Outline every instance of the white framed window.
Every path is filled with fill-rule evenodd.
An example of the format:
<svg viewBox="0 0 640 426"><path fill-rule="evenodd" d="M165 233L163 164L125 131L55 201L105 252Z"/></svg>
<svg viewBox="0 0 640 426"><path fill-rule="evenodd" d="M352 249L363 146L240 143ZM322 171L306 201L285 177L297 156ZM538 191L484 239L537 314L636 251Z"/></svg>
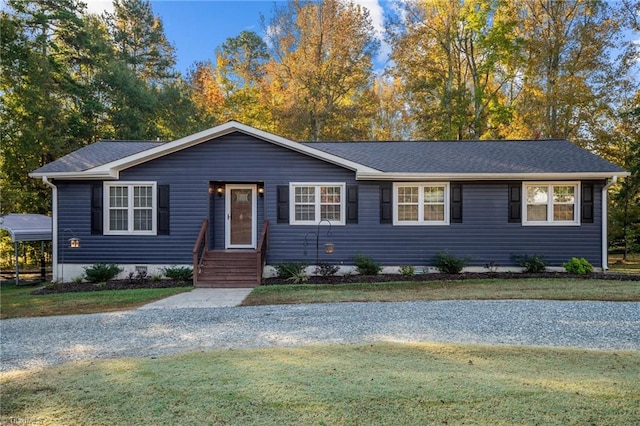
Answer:
<svg viewBox="0 0 640 426"><path fill-rule="evenodd" d="M104 182L104 233L108 235L126 235L130 234L147 235L156 235L157 201L156 182Z"/></svg>
<svg viewBox="0 0 640 426"><path fill-rule="evenodd" d="M290 224L297 225L316 225L322 221L328 220L333 225L345 225L345 211L346 183L290 183ZM324 222L322 224L328 224Z"/></svg>
<svg viewBox="0 0 640 426"><path fill-rule="evenodd" d="M580 182L525 182L523 185L523 225L541 226L554 225L580 225L579 201L580 187Z"/></svg>
<svg viewBox="0 0 640 426"><path fill-rule="evenodd" d="M394 183L393 190L393 225L449 225L449 182L435 182L433 183Z"/></svg>

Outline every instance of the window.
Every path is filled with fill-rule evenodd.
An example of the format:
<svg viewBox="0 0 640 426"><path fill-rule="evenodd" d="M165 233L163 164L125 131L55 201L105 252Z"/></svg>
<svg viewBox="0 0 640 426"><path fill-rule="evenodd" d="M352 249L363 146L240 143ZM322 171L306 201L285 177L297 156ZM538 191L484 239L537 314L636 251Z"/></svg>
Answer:
<svg viewBox="0 0 640 426"><path fill-rule="evenodd" d="M297 224L306 225L310 224L315 225L324 220L330 221L332 225L344 225L345 221L345 183L321 183L319 184L293 183L290 185L291 209L290 215L291 219L290 224Z"/></svg>
<svg viewBox="0 0 640 426"><path fill-rule="evenodd" d="M575 182L549 183L524 183L524 189L523 224L530 225L575 225L579 224L578 200L579 190L579 183Z"/></svg>
<svg viewBox="0 0 640 426"><path fill-rule="evenodd" d="M128 234L139 234L156 235L156 183L140 182L132 183L118 182L116 183L105 183L105 207L104 224L105 234L121 235Z"/></svg>
<svg viewBox="0 0 640 426"><path fill-rule="evenodd" d="M394 186L394 225L445 225L449 223L449 183L396 183Z"/></svg>

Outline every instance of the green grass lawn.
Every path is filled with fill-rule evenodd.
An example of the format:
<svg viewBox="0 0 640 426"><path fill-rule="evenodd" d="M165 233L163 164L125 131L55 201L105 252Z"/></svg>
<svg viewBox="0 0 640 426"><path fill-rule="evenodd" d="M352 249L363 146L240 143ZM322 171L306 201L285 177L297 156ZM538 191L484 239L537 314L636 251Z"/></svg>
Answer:
<svg viewBox="0 0 640 426"><path fill-rule="evenodd" d="M640 353L518 347L427 344L376 343L364 345L340 345L244 350L223 350L149 359L98 360L33 371L0 374L2 388L1 423L87 425L122 424L184 425L222 424L229 425L351 425L502 424L597 424L626 425L637 424L640 404Z"/></svg>
<svg viewBox="0 0 640 426"><path fill-rule="evenodd" d="M623 281L588 279L561 279L534 278L530 279L474 279L455 281L408 282L362 284L306 285L284 285L262 286L255 288L242 305L290 304L301 303L390 301L477 299L481 300L496 299L527 299L572 300L635 301L640 301L640 281Z"/></svg>
<svg viewBox="0 0 640 426"><path fill-rule="evenodd" d="M33 295L29 294L38 287L28 286L17 286L13 284L3 284L0 288L0 318L26 317L104 312L133 309L150 302L193 289L191 287L97 291L89 292L67 293L44 295Z"/></svg>

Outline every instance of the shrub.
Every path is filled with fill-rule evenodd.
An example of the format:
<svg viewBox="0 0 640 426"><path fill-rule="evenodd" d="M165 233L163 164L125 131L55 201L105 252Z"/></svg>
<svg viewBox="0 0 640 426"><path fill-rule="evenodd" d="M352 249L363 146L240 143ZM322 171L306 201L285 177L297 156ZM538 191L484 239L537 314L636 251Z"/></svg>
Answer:
<svg viewBox="0 0 640 426"><path fill-rule="evenodd" d="M574 257L567 262L562 265L568 273L577 274L589 274L593 272L593 266L584 258L578 258Z"/></svg>
<svg viewBox="0 0 640 426"><path fill-rule="evenodd" d="M443 273L450 274L459 274L469 261L469 257L461 258L456 256L445 251L441 251L435 256L433 260L433 264Z"/></svg>
<svg viewBox="0 0 640 426"><path fill-rule="evenodd" d="M545 272L547 263L542 255L523 255L521 256L515 256L515 259L518 265L524 268L524 272L529 273L540 273Z"/></svg>
<svg viewBox="0 0 640 426"><path fill-rule="evenodd" d="M274 266L277 272L279 278L286 279L290 279L295 277L299 277L302 275L306 275L305 270L307 265L303 263L291 262L280 263Z"/></svg>
<svg viewBox="0 0 640 426"><path fill-rule="evenodd" d="M114 264L108 264L98 263L84 268L86 280L93 283L100 283L108 281L116 277L123 269Z"/></svg>
<svg viewBox="0 0 640 426"><path fill-rule="evenodd" d="M294 284L302 284L308 281L308 277L306 273L306 270L304 268L301 270L295 271L295 272L291 277L287 278L287 281L291 281Z"/></svg>
<svg viewBox="0 0 640 426"><path fill-rule="evenodd" d="M357 272L362 275L378 275L382 269L382 265L374 261L370 258L359 252L354 259L354 263L356 267Z"/></svg>
<svg viewBox="0 0 640 426"><path fill-rule="evenodd" d="M83 276L78 276L71 279L74 284L81 284L83 281Z"/></svg>
<svg viewBox="0 0 640 426"><path fill-rule="evenodd" d="M491 261L485 264L485 268L491 273L497 273L498 269L500 265L495 262Z"/></svg>
<svg viewBox="0 0 640 426"><path fill-rule="evenodd" d="M410 277L414 275L415 273L414 267L410 265L401 265L399 269L400 274L405 277Z"/></svg>
<svg viewBox="0 0 640 426"><path fill-rule="evenodd" d="M162 268L162 272L167 278L175 280L179 282L185 282L191 280L193 275L193 268L184 266L185 267L179 267L173 266L175 267L168 267Z"/></svg>
<svg viewBox="0 0 640 426"><path fill-rule="evenodd" d="M314 271L315 274L320 276L327 277L335 275L339 270L339 266L326 263L319 263L316 267Z"/></svg>

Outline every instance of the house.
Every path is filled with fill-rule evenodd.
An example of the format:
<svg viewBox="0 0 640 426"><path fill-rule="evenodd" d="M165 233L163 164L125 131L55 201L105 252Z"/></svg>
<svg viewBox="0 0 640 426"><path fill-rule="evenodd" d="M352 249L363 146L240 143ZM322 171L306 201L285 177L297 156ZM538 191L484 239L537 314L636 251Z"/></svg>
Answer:
<svg viewBox="0 0 640 426"><path fill-rule="evenodd" d="M167 266L194 265L196 285L206 286L258 285L264 266L286 262L329 263L348 267L359 252L388 267L403 265L428 266L436 253L445 250L457 256L469 256L469 266L482 269L488 262L513 268L515 255L543 254L551 266L558 267L573 256L583 257L598 268L606 269L607 187L619 177L629 176L624 170L565 140L432 142L342 142L300 143L235 122L231 122L170 142L101 141L78 150L29 174L52 186L55 272L70 279L81 275L85 266L100 262L120 264L126 273L142 269L152 274ZM74 250L66 241L71 238L82 241Z"/></svg>

